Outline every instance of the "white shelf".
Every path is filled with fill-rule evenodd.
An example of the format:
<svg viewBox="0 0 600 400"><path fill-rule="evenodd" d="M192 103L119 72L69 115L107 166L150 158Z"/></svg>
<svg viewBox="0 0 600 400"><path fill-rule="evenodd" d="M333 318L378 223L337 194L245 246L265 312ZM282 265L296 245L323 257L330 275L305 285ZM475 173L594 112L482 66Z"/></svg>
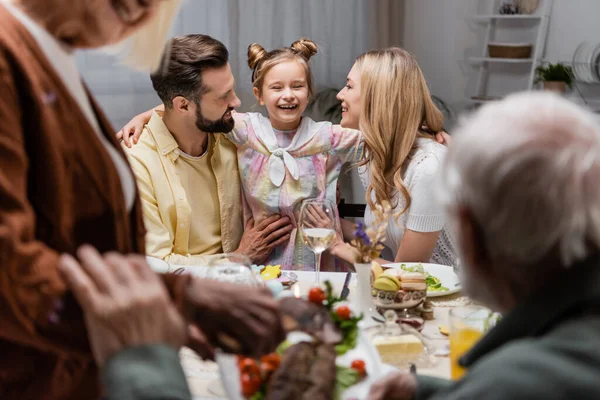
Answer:
<svg viewBox="0 0 600 400"><path fill-rule="evenodd" d="M485 15L476 15L469 18L479 21L488 21L493 19L500 20L541 20L542 17L537 15L527 15L521 14L513 15L491 14Z"/></svg>
<svg viewBox="0 0 600 400"><path fill-rule="evenodd" d="M484 100L468 99L471 104L486 103L486 97L493 97L488 95L488 84L490 76L495 74L499 79L504 75L514 76L528 74L527 85L521 89L528 90L533 90L536 74L536 69L542 61L547 40L550 17L554 0L543 0L538 10L533 14L500 14L498 10L503 1L499 0L488 1L487 11L480 10L480 13L466 17L470 23L479 23L486 32L479 54L467 58L467 62L471 63L474 70L478 70L477 83L473 94L480 97ZM535 35L535 43L528 43L534 40L527 40L528 44L532 44L531 53L528 58L501 58L489 56L489 45L497 39L498 30L504 31L516 26L526 27L532 32L527 32L529 36Z"/></svg>
<svg viewBox="0 0 600 400"><path fill-rule="evenodd" d="M534 60L530 58L526 59L520 58L509 58L489 57L469 57L469 61L477 63L482 62L506 63L525 64L534 62Z"/></svg>

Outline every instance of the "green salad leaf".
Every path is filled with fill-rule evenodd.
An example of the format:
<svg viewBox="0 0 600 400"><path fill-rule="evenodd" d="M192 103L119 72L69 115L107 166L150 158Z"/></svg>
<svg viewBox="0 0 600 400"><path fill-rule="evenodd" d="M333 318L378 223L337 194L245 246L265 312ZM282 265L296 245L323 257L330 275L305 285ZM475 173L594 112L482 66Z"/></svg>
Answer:
<svg viewBox="0 0 600 400"><path fill-rule="evenodd" d="M332 316L334 320L339 327L342 333L343 339L341 343L335 346L336 352L338 355L342 355L356 347L358 336L359 335L358 322L362 319L362 315L359 317L354 317L348 320L342 321L336 316Z"/></svg>
<svg viewBox="0 0 600 400"><path fill-rule="evenodd" d="M278 346L275 352L280 356L282 356L285 351L292 346L290 342L286 340L285 340Z"/></svg>
<svg viewBox="0 0 600 400"><path fill-rule="evenodd" d="M426 272L423 267L421 263L417 263L419 264L412 266L408 266L405 264L401 264L401 269L407 272L420 273L426 275Z"/></svg>
<svg viewBox="0 0 600 400"><path fill-rule="evenodd" d="M343 392L355 384L359 381L359 376L357 371L353 369L346 367L336 365L336 383L334 395L334 399L341 399Z"/></svg>

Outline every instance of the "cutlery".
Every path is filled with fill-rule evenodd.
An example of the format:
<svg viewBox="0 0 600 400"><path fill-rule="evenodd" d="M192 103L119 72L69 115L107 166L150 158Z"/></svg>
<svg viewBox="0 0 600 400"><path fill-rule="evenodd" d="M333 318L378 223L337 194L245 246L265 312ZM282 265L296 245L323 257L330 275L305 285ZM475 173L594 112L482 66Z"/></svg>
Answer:
<svg viewBox="0 0 600 400"><path fill-rule="evenodd" d="M351 272L348 272L346 276L342 290L340 296L341 299L344 300L348 297L350 291L348 286L351 280L352 274Z"/></svg>

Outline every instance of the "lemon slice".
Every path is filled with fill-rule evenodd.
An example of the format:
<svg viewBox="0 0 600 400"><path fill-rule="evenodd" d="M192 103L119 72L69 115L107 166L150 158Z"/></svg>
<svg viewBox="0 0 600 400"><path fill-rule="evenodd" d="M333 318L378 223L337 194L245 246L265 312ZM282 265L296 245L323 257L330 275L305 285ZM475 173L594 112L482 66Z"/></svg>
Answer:
<svg viewBox="0 0 600 400"><path fill-rule="evenodd" d="M265 281L272 280L278 278L281 274L281 266L279 265L274 266L270 265L267 265L263 271L261 272L261 276Z"/></svg>
<svg viewBox="0 0 600 400"><path fill-rule="evenodd" d="M440 325L439 328L439 332L443 335L448 336L449 334L449 327L445 325Z"/></svg>

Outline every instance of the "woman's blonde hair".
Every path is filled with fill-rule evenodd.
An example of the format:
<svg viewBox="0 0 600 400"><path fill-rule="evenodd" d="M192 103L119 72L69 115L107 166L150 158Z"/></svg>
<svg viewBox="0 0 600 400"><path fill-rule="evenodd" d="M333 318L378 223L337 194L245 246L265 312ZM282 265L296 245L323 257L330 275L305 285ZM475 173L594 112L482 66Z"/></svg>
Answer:
<svg viewBox="0 0 600 400"><path fill-rule="evenodd" d="M256 43L251 44L248 48L248 66L253 71L252 76L253 87L257 89L260 95L262 92L262 88L266 74L276 65L291 60L299 62L305 69L309 96L312 97L314 88L311 67L309 63L310 58L318 52L317 45L311 40L304 37L293 43L290 47L281 48L267 52L262 46Z"/></svg>
<svg viewBox="0 0 600 400"><path fill-rule="evenodd" d="M409 160L416 149L416 140L418 136L434 137L421 131L423 126L434 132L442 130L443 116L433 102L423 74L413 56L399 48L392 47L387 49L370 51L358 57L356 65L361 75L360 89L361 93L361 113L359 126L365 140L365 157L360 165L369 165L371 179L366 198L368 205L373 209L385 200L390 201L394 207L398 204L393 201L396 191L400 192L405 201L400 214L404 213L410 207L411 197L403 178Z"/></svg>

